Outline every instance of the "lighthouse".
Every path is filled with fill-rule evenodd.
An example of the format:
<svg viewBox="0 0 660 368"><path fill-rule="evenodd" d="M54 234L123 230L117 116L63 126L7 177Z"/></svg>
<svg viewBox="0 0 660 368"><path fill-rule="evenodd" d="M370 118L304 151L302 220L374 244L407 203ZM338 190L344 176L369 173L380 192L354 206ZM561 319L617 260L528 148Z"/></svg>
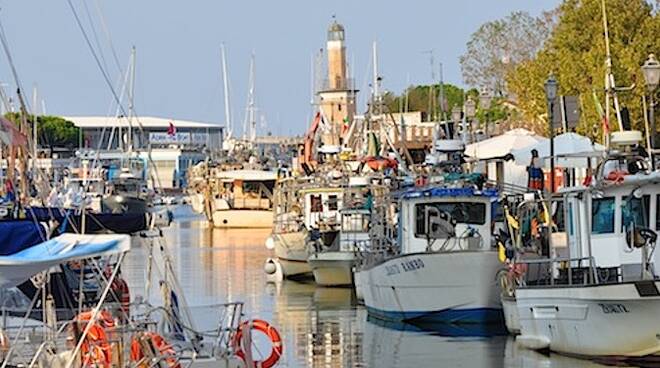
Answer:
<svg viewBox="0 0 660 368"><path fill-rule="evenodd" d="M355 99L356 92L353 80L348 77L346 58L345 33L345 28L334 19L328 29L327 36L327 66L328 71L327 78L323 83L321 88L318 92L320 107L326 120L332 128L331 137L324 137L324 144L339 145L341 142L341 138L345 133L348 127L352 122L356 110Z"/></svg>

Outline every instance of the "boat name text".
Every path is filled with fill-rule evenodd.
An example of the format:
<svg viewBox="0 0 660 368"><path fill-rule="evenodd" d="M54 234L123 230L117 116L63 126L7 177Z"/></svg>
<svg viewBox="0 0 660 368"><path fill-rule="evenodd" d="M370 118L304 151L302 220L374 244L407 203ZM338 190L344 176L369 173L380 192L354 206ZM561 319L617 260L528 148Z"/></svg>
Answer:
<svg viewBox="0 0 660 368"><path fill-rule="evenodd" d="M626 307L625 305L621 304L609 304L599 303L598 305L600 306L604 314L615 314L630 313L630 312Z"/></svg>
<svg viewBox="0 0 660 368"><path fill-rule="evenodd" d="M401 273L401 269L406 272L414 271L426 267L421 259L417 258L417 259L402 261L398 264L389 265L385 267L386 271L386 275L388 276Z"/></svg>

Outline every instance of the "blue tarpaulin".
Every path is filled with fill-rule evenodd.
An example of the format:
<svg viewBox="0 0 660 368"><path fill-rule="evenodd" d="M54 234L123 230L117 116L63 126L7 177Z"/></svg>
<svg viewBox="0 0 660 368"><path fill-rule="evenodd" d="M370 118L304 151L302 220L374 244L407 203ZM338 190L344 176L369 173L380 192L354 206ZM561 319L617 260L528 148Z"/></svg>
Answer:
<svg viewBox="0 0 660 368"><path fill-rule="evenodd" d="M40 243L46 240L46 233L43 226L30 220L19 220L15 221L0 221L0 255L10 255L16 253Z"/></svg>

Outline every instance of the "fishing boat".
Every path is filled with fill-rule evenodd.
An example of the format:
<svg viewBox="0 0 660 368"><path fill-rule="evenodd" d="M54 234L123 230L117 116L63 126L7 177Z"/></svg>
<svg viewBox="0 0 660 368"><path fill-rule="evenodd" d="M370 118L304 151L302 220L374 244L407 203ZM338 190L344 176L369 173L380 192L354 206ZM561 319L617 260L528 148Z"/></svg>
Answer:
<svg viewBox="0 0 660 368"><path fill-rule="evenodd" d="M303 191L303 195L305 203L305 225L310 230L308 240L308 256L307 260L312 270L316 284L324 286L353 286L353 269L356 263L356 253L358 249L365 248L369 240L369 224L371 216L371 209L376 190L376 185L372 184L368 176L353 176L348 179L346 186L310 188Z"/></svg>
<svg viewBox="0 0 660 368"><path fill-rule="evenodd" d="M660 343L657 337L660 330L657 315L660 310L660 283L654 269L653 256L657 240L657 206L660 199L660 172L650 170L646 159L634 149L641 139L641 133L628 131L612 133L611 144L617 148L599 166L592 185L562 189L554 200L563 204L565 227L565 254L550 252L548 256L535 260L519 260L518 263L530 269L520 275L515 295L521 333L517 339L523 346L533 349L544 349L579 356L604 356L614 358L643 358L660 353ZM529 272L533 266L537 271Z"/></svg>
<svg viewBox="0 0 660 368"><path fill-rule="evenodd" d="M312 276L312 271L307 260L307 230L303 223L303 205L300 190L307 182L306 178L289 176L278 179L274 192L274 210L273 231L267 242L267 248L273 248L284 278L299 278Z"/></svg>
<svg viewBox="0 0 660 368"><path fill-rule="evenodd" d="M273 219L272 192L277 176L275 172L256 170L232 170L230 171L218 171L213 177L213 181L208 184L212 185L212 220L214 227L221 228L271 228Z"/></svg>
<svg viewBox="0 0 660 368"><path fill-rule="evenodd" d="M498 220L497 214L499 193L496 188L484 186L485 178L480 174L464 173L462 169L464 146L460 140L442 139L435 142L435 162L431 170L442 168L439 172L431 171L432 182L425 185L425 179L417 181L418 186L397 193L396 238L382 243L395 245L388 251L378 253L362 263L357 271L360 287L360 291L370 315L382 319L398 321L414 321L418 323L502 323L502 309L496 284L496 276L501 267L499 263L492 233Z"/></svg>

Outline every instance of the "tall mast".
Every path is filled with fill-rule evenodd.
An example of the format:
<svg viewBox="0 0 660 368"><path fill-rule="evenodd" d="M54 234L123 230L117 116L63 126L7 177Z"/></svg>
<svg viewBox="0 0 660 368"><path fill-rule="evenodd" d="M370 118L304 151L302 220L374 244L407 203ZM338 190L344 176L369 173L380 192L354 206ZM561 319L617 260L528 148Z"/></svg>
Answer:
<svg viewBox="0 0 660 368"><path fill-rule="evenodd" d="M616 115L619 124L619 131L623 131L623 126L621 123L621 117L618 98L616 92L616 86L612 69L612 61L609 37L609 31L607 13L605 0L601 0L603 25L604 29L606 56L606 76L605 85L606 93L605 114L605 118L609 128L610 104L610 99L614 101ZM609 147L609 134L607 134L605 138L606 145Z"/></svg>
<svg viewBox="0 0 660 368"><path fill-rule="evenodd" d="M37 119L38 115L38 93L37 86L36 83L33 87L32 103L33 113L33 143L34 141L33 150L33 164L36 168L36 161L38 150L37 148L38 144L37 126L38 122Z"/></svg>
<svg viewBox="0 0 660 368"><path fill-rule="evenodd" d="M256 139L256 113L255 90L255 56L254 51L251 55L249 78L249 82L246 117L244 121L243 134L243 140L249 140L253 144Z"/></svg>
<svg viewBox="0 0 660 368"><path fill-rule="evenodd" d="M132 152L132 120L135 115L134 110L134 93L135 85L136 63L136 49L134 45L131 50L130 73L130 79L128 108L128 112L129 116L127 117L128 121L128 139L127 137L128 153Z"/></svg>
<svg viewBox="0 0 660 368"><path fill-rule="evenodd" d="M221 54L222 68L223 82L224 100L224 104L225 122L227 126L227 138L231 138L233 133L233 128L231 116L229 86L226 57L226 52L224 42L221 45Z"/></svg>
<svg viewBox="0 0 660 368"><path fill-rule="evenodd" d="M375 113L380 113L379 98L379 87L378 64L377 43L374 41L372 46L373 58L373 103L378 106L378 111L375 111Z"/></svg>

